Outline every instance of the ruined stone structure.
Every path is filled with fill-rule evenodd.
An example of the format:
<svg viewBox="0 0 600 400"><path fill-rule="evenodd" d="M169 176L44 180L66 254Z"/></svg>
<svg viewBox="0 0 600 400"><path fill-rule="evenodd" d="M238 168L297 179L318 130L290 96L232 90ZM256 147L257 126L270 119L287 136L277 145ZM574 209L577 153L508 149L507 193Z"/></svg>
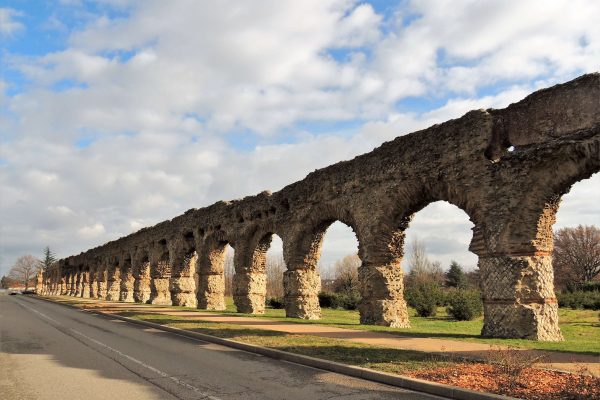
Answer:
<svg viewBox="0 0 600 400"><path fill-rule="evenodd" d="M337 219L353 228L357 236L362 264L359 271L362 288L361 323L401 327L409 327L400 263L403 257L405 232L414 214L430 203L444 199L465 211L474 224L470 250L479 256L484 302L484 336L561 341L553 283L552 258L552 228L561 197L574 183L600 171L600 74L595 73L537 92L506 108L471 111L462 117L393 140L364 155L316 171L277 192L265 192L240 200L222 201L205 208L192 209L179 216L75 256L62 259L40 277L39 289L43 294L81 296L101 299L181 305L215 310L224 309L223 251L228 243L235 248L234 301L240 313L263 313L265 296L265 257L273 233L282 237L287 268L284 278L286 316L317 320L321 315L318 299L321 281L316 268L325 229Z"/></svg>

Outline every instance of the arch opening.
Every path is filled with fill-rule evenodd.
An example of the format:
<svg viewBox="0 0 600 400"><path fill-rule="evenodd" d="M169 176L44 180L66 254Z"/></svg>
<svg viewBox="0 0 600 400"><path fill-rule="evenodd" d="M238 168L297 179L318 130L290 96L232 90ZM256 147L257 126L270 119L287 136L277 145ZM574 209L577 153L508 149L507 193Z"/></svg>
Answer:
<svg viewBox="0 0 600 400"><path fill-rule="evenodd" d="M566 301L567 293L580 292L588 286L593 286L595 281L600 280L600 207L600 173L596 173L589 178L578 181L562 196L555 217L555 221L552 227L552 263L554 275L554 288L557 295L559 307L586 307L593 308L592 302L585 304L576 300ZM571 297L581 296L577 294Z"/></svg>
<svg viewBox="0 0 600 400"><path fill-rule="evenodd" d="M359 267L363 264L359 255L359 241L352 227L338 220L324 223L315 236L315 240L320 242L315 244L317 261L317 269L321 278L321 286L320 305L324 308L337 308L352 311L357 310L361 299L361 287L359 279ZM355 320L359 320L358 313Z"/></svg>
<svg viewBox="0 0 600 400"><path fill-rule="evenodd" d="M284 295L283 282L283 275L287 268L285 262L283 255L283 242L280 236L276 234L271 234L271 238L269 246L265 254L266 289L265 290L267 298L275 298L282 299Z"/></svg>
<svg viewBox="0 0 600 400"><path fill-rule="evenodd" d="M222 248L222 266L224 277L225 286L225 290L224 294L227 299L225 300L232 298L234 294L233 285L233 281L235 273L235 248L228 242L224 242L221 244Z"/></svg>
<svg viewBox="0 0 600 400"><path fill-rule="evenodd" d="M464 210L446 201L434 201L408 217L408 224L404 231L401 266L404 273L404 297L409 307L409 315L415 315L419 317L445 317L449 299L458 291L463 295L474 298L478 303L469 319L480 317L484 311L479 284L478 256L470 251L474 225ZM455 314L447 317L459 319L468 317Z"/></svg>

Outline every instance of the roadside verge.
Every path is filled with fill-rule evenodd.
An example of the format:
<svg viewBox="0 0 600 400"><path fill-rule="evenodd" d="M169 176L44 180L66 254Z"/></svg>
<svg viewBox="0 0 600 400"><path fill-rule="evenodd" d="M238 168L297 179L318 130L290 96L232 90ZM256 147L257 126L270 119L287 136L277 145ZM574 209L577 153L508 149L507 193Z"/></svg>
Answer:
<svg viewBox="0 0 600 400"><path fill-rule="evenodd" d="M478 400L506 400L514 398L499 395L480 392L449 385L427 381L410 377L382 372L360 367L308 356L236 341L206 334L127 317L111 313L107 313L97 310L86 310L67 303L53 301L39 296L38 298L55 304L59 304L82 311L107 317L122 320L134 324L176 334L187 338L205 341L252 353L258 354L275 359L291 362L328 371L398 387L453 399Z"/></svg>

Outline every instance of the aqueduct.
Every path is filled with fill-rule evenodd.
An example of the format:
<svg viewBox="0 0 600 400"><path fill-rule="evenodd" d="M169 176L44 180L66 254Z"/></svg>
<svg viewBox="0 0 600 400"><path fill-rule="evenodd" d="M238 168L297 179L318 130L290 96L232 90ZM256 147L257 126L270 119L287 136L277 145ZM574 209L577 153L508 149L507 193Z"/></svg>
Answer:
<svg viewBox="0 0 600 400"><path fill-rule="evenodd" d="M234 301L240 313L263 313L265 304L265 257L273 233L282 237L287 270L284 274L286 316L317 320L321 312L318 300L320 281L316 266L325 229L336 220L351 226L359 241L361 296L360 323L404 327L410 326L403 294L403 273L400 265L403 257L405 232L413 214L432 202L444 200L464 210L474 224L470 250L478 256L484 305L484 336L561 341L553 283L552 254L553 245L552 228L562 195L576 182L600 171L600 73L594 73L535 93L504 109L473 110L462 117L389 141L369 153L321 169L275 193L265 192L239 200L221 201L204 208L187 210L184 214L58 262L38 277L39 293L158 304L170 304L218 310L224 308L223 260L226 243L235 247Z"/></svg>

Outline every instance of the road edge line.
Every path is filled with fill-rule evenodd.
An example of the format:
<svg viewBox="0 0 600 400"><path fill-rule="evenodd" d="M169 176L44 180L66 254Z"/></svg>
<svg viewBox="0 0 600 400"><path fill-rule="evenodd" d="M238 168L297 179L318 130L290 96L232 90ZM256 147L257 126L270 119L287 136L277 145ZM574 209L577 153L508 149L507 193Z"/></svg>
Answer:
<svg viewBox="0 0 600 400"><path fill-rule="evenodd" d="M200 340L265 356L271 358L290 362L319 369L401 388L458 400L519 400L514 398L490 393L480 392L445 384L423 380L402 375L391 374L370 369L336 362L259 346L183 329L167 326L92 309L84 309L71 304L54 301L50 299L36 296L36 298L55 304L61 305L88 313L94 313L107 317L114 318L134 324L177 334L184 337Z"/></svg>

